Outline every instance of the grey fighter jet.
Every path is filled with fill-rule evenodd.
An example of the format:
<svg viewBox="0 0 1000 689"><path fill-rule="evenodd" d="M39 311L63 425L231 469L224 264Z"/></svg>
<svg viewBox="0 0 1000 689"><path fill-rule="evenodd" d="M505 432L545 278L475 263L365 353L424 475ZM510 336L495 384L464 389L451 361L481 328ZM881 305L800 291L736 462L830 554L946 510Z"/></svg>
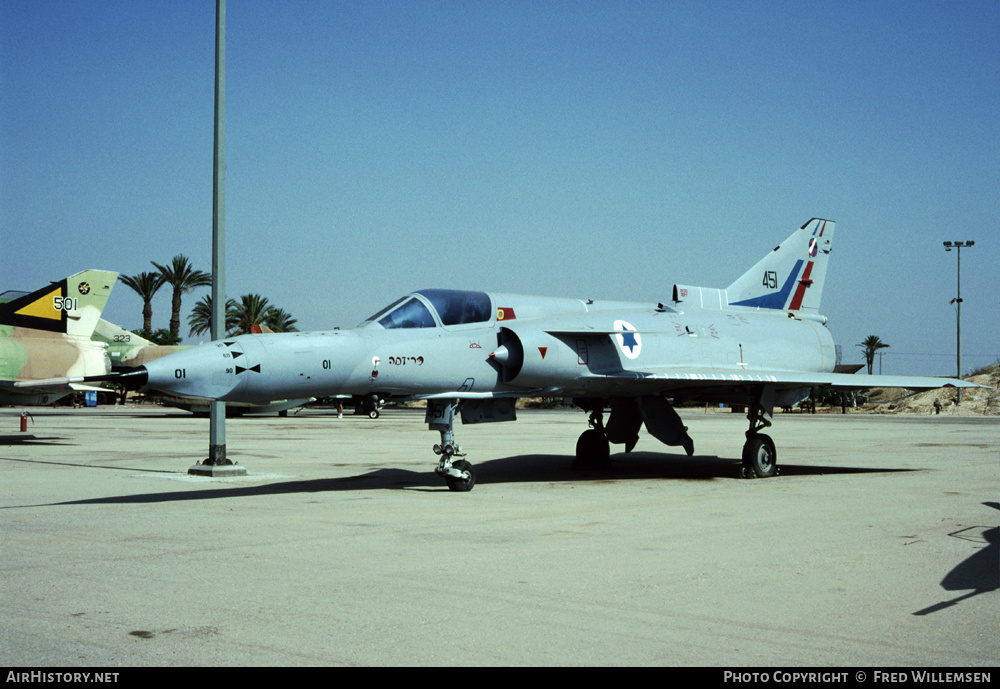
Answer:
<svg viewBox="0 0 1000 689"><path fill-rule="evenodd" d="M632 450L643 425L656 439L694 454L693 442L673 406L688 401L747 405L749 425L742 455L744 477L773 477L777 472L775 444L762 430L771 425L774 406L790 406L810 395L811 386L936 388L946 386L976 387L960 380L898 376L857 376L835 372L835 345L819 306L833 239L834 222L813 218L726 289L674 285L670 299L658 304L599 301L438 289L421 290L399 299L351 330L307 333L244 335L191 348L148 363L123 375L135 386L181 396L233 402L263 403L272 400L351 394L375 399L427 399L426 423L442 437L433 450L440 458L436 471L454 491L470 490L475 482L474 470L454 438L454 418L459 411L464 424L515 420L515 397L568 397L589 414L589 427L577 441L575 465L596 468L608 464L611 442Z"/></svg>

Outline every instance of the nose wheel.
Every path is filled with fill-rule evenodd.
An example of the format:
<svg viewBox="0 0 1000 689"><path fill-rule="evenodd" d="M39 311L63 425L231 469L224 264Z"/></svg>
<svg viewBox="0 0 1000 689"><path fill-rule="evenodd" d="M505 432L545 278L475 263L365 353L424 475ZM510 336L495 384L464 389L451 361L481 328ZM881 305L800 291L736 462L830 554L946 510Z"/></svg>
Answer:
<svg viewBox="0 0 1000 689"><path fill-rule="evenodd" d="M475 485L475 473L472 464L465 460L459 460L450 466L445 475L446 484L450 490L457 492L466 492L471 490Z"/></svg>
<svg viewBox="0 0 1000 689"><path fill-rule="evenodd" d="M442 431L442 444L434 446L434 452L442 457L435 472L445 478L448 488L453 491L460 492L470 491L475 486L475 473L472 464L464 459L454 460L455 457L463 457L464 454L459 446L453 442L444 442L445 431Z"/></svg>
<svg viewBox="0 0 1000 689"><path fill-rule="evenodd" d="M470 491L475 485L475 472L471 463L463 459L457 459L466 455L455 441L454 434L454 414L459 402L453 401L428 400L426 420L431 430L438 430L441 435L441 443L434 445L433 451L441 457L435 473L444 477L449 490L460 492Z"/></svg>

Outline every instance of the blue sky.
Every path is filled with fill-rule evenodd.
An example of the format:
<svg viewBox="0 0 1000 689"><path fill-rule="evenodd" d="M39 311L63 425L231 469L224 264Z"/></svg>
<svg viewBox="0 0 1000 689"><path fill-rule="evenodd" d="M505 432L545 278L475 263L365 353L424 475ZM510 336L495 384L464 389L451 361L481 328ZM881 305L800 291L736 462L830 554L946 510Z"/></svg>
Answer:
<svg viewBox="0 0 1000 689"><path fill-rule="evenodd" d="M882 361L883 373L954 374L956 259L942 248L943 240L975 240L962 254L963 364L966 369L1000 361L1000 296L996 275L1000 186L1000 2L626 2L228 0L226 44L227 294L260 293L298 318L300 330L352 326L401 294L432 286L657 303L668 299L674 282L723 288L812 216L838 221L822 310L847 362L861 362L858 342L872 333L891 345ZM0 289L30 289L89 267L136 275L183 252L203 271L211 268L214 0L2 0L0 9ZM127 328L141 327L141 301L119 283L104 315ZM165 287L154 304L154 327L167 327L170 295ZM205 289L185 298L185 315Z"/></svg>

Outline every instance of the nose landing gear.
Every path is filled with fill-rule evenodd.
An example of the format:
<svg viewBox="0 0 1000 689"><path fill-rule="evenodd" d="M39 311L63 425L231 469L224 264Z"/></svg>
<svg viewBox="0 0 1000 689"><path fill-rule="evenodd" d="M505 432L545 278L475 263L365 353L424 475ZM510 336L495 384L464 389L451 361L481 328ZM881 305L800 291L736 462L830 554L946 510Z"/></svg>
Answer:
<svg viewBox="0 0 1000 689"><path fill-rule="evenodd" d="M459 492L468 492L475 486L475 472L471 463L463 459L454 460L466 456L454 438L454 415L459 403L457 400L428 400L426 415L425 419L431 430L438 430L441 435L441 443L434 445L433 451L442 458L434 472L444 477L449 490Z"/></svg>

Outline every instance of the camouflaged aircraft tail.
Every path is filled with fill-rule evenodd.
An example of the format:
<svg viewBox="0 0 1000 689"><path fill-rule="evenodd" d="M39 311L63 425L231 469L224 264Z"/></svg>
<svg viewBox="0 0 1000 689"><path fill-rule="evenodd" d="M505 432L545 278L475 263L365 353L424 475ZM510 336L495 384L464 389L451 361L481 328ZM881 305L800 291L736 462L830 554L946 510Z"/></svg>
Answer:
<svg viewBox="0 0 1000 689"><path fill-rule="evenodd" d="M0 325L4 325L80 337L89 340L96 326L118 276L117 272L94 270L86 270L5 303L0 303Z"/></svg>

